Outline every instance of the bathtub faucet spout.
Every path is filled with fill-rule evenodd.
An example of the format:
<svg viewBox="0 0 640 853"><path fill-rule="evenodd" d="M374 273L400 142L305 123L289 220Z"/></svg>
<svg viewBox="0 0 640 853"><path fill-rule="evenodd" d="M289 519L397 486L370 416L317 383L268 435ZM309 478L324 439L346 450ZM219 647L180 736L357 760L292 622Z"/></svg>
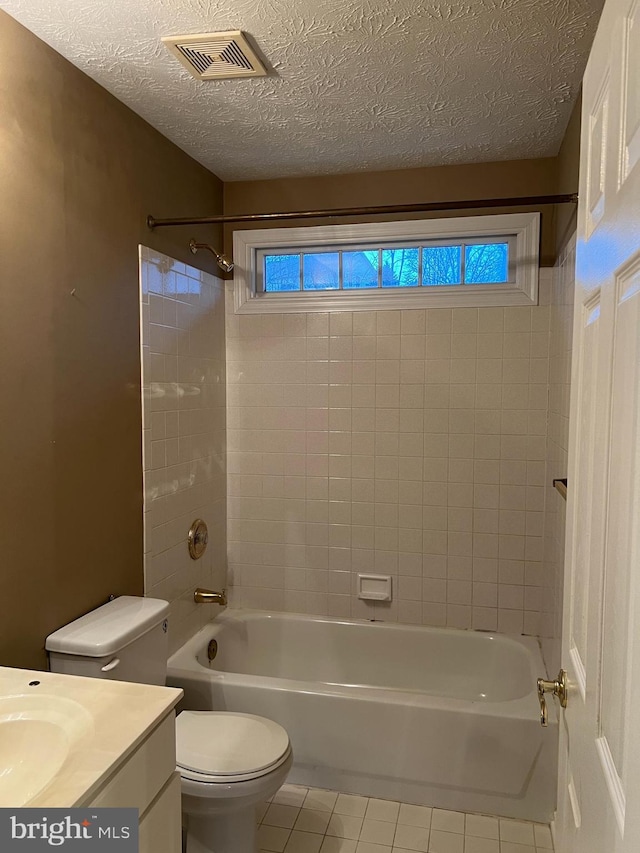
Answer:
<svg viewBox="0 0 640 853"><path fill-rule="evenodd" d="M222 606L226 606L227 602L226 589L219 592L209 590L200 588L197 588L194 593L194 601L197 603L211 603L218 604Z"/></svg>

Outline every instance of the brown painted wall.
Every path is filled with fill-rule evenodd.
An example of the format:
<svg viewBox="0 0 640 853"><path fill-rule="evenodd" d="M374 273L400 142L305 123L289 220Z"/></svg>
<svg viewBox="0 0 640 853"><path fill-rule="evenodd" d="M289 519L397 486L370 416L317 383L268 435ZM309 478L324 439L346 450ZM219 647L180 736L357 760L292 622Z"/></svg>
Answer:
<svg viewBox="0 0 640 853"><path fill-rule="evenodd" d="M556 159L557 175L556 180L558 192L578 192L581 124L581 97L579 97L572 112L559 153ZM562 205L558 207L556 225L556 243L558 256L577 228L577 206Z"/></svg>
<svg viewBox="0 0 640 853"><path fill-rule="evenodd" d="M213 242L219 238L212 230L169 229L153 235L145 226L145 215L170 216L222 210L222 184L127 108L4 13L0 12L0 409L2 413L0 452L0 664L38 668L46 664L42 646L47 633L103 602L111 594L141 594L143 581L141 427L138 298L138 242L214 271L204 256L193 258L186 246L191 235Z"/></svg>
<svg viewBox="0 0 640 853"><path fill-rule="evenodd" d="M372 173L361 173L333 176L224 183L225 214L320 209L359 206L404 204L434 201L508 197L523 195L542 195L556 192L556 158L424 168ZM542 223L541 258L543 266L553 265L555 258L555 210L549 206L543 213ZM232 229L227 227L225 235L226 250L230 253L232 244ZM478 210L471 213L513 212L512 208ZM465 215L462 211L426 215L433 217ZM314 220L312 224L331 224L330 220ZM355 222L363 220L353 217L339 222ZM420 218L418 214L407 214L406 219ZM296 225L292 222L282 222L283 226ZM256 224L243 226L249 228L262 227ZM518 208L523 212L537 208ZM274 227L270 222L266 227Z"/></svg>

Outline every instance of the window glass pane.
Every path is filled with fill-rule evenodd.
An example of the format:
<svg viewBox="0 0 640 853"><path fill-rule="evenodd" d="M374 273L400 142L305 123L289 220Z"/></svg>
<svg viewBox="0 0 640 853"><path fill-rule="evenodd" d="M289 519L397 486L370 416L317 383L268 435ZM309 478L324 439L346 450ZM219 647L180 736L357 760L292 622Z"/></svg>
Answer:
<svg viewBox="0 0 640 853"><path fill-rule="evenodd" d="M420 247L377 248L339 251L311 251L299 254L263 254L263 286L266 293L299 292L302 268L302 289L308 291L326 291L362 289L375 290L380 282L384 288L427 286L448 286L460 284L463 277L465 284L509 283L509 242L464 244L461 240L462 245L424 245Z"/></svg>
<svg viewBox="0 0 640 853"><path fill-rule="evenodd" d="M469 245L465 246L465 283L469 284L482 283L499 283L508 281L508 243L496 243L492 244Z"/></svg>
<svg viewBox="0 0 640 853"><path fill-rule="evenodd" d="M414 287L418 285L418 270L419 248L414 248L383 249L382 254L382 287Z"/></svg>
<svg viewBox="0 0 640 853"><path fill-rule="evenodd" d="M461 283L461 246L439 246L435 247L423 248L422 261L423 266L422 273L422 284L426 286L453 285Z"/></svg>
<svg viewBox="0 0 640 853"><path fill-rule="evenodd" d="M300 255L294 254L284 255L266 255L264 259L264 292L287 292L300 290Z"/></svg>
<svg viewBox="0 0 640 853"><path fill-rule="evenodd" d="M343 276L343 289L366 288L376 288L378 284L378 262L379 254L377 250L371 251L342 252Z"/></svg>
<svg viewBox="0 0 640 853"><path fill-rule="evenodd" d="M339 252L303 254L303 290L332 290L339 289Z"/></svg>

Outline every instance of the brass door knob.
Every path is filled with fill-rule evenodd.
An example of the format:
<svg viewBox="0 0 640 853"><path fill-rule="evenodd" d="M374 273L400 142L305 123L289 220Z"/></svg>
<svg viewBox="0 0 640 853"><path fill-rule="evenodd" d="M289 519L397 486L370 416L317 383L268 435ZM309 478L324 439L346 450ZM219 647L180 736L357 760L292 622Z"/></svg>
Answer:
<svg viewBox="0 0 640 853"><path fill-rule="evenodd" d="M561 707L566 709L567 703L567 675L565 670L561 669L555 681L550 681L539 678L537 681L537 690L540 707L540 722L543 727L548 727L548 715L545 694L549 693L555 696L559 699Z"/></svg>

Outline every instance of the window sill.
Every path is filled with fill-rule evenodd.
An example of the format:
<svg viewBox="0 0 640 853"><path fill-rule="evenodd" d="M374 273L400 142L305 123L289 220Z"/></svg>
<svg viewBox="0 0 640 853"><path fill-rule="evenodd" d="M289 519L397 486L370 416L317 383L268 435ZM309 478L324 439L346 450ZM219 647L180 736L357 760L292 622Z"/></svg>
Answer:
<svg viewBox="0 0 640 853"><path fill-rule="evenodd" d="M370 291L356 294L341 292L317 294L311 293L252 295L239 301L236 289L235 314L251 314L298 313L336 311L365 311L466 307L494 307L531 305L536 304L524 291L512 285L469 285L453 287L440 287L386 291Z"/></svg>

